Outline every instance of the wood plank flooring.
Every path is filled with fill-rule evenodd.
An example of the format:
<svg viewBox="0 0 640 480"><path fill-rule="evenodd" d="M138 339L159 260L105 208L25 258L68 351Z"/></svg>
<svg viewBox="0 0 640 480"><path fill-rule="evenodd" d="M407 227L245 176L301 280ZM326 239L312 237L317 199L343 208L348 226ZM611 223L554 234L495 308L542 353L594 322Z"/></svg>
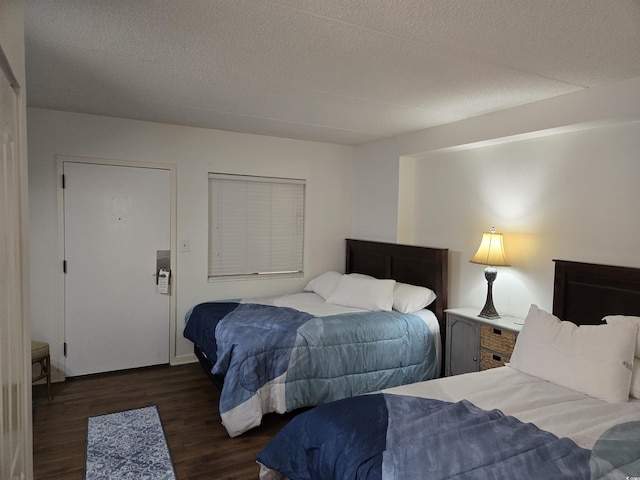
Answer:
<svg viewBox="0 0 640 480"><path fill-rule="evenodd" d="M167 438L178 480L241 480L258 478L259 468L255 461L256 455L266 444L294 415L266 415L261 426L236 438L230 438L221 424L218 410L219 392L198 363L173 367L161 366L69 379L65 382L53 384L54 400L48 401L44 384L33 386L34 480L56 479L83 480L87 417L152 405L157 405Z"/></svg>

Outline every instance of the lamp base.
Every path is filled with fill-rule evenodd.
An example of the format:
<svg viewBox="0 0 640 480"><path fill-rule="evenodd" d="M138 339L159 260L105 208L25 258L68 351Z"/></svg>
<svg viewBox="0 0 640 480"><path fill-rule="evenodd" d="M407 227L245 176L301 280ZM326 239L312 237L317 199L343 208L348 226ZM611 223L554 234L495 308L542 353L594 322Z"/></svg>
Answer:
<svg viewBox="0 0 640 480"><path fill-rule="evenodd" d="M486 301L484 306L482 310L478 315L478 317L489 319L494 319L501 318L497 312L493 304L492 293L492 287L493 283L497 276L497 270L493 267L489 266L484 271L485 275L488 285Z"/></svg>
<svg viewBox="0 0 640 480"><path fill-rule="evenodd" d="M485 308L478 314L478 318L479 317L487 319L498 319L502 317L494 310L492 313L491 311L485 312Z"/></svg>

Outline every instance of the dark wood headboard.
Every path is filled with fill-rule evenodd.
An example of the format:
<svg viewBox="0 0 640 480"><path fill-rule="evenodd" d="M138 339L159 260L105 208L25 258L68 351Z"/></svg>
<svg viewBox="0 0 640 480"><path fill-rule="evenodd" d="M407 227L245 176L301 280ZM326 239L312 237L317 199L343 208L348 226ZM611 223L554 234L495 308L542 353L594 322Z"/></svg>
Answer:
<svg viewBox="0 0 640 480"><path fill-rule="evenodd" d="M593 264L560 260L554 260L555 264L554 292L553 301L553 314L562 320L568 320L579 325L584 324L596 325L602 323L602 318L608 315L631 315L640 316L640 269L636 268Z"/></svg>
<svg viewBox="0 0 640 480"><path fill-rule="evenodd" d="M399 282L428 287L435 292L437 298L429 307L437 316L441 329L441 336L446 330L444 321L445 317L444 311L447 307L448 267L448 249L426 247L360 240L347 239L346 260L346 273L361 273L384 279L393 279Z"/></svg>

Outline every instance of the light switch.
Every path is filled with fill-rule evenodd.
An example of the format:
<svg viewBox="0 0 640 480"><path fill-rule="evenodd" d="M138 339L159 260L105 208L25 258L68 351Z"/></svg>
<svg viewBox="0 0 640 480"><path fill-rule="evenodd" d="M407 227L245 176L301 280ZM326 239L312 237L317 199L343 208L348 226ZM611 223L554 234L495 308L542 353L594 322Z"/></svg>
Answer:
<svg viewBox="0 0 640 480"><path fill-rule="evenodd" d="M180 242L180 252L189 252L190 250L190 240L188 239L182 239Z"/></svg>

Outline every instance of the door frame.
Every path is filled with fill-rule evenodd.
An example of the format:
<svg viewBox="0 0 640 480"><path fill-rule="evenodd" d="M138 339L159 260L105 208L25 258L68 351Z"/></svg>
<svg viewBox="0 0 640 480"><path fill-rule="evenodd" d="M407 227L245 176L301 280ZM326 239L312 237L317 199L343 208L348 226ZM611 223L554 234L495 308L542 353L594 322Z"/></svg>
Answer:
<svg viewBox="0 0 640 480"><path fill-rule="evenodd" d="M33 478L32 378L31 357L31 341L29 259L28 181L26 103L24 83L24 69L20 70L22 83L17 78L14 69L18 64L19 57L13 58L13 63L7 56L6 51L15 51L14 45L3 36L0 40L0 76L4 77L11 87L15 96L15 111L16 130L14 158L15 162L13 174L6 178L3 171L0 175L0 184L6 179L16 183L17 194L16 203L8 206L16 221L10 228L10 232L16 232L17 244L13 254L17 255L18 271L3 272L4 275L13 274L9 281L15 281L16 288L9 293L16 295L15 315L8 319L10 327L15 329L20 340L15 346L15 353L9 356L8 368L4 366L5 371L17 371L16 379L8 378L12 384L15 380L16 394L12 414L16 423L8 425L9 430L15 426L16 443L15 448L10 452L12 465L5 471L0 465L0 476L7 473L23 478ZM10 19L23 16L12 11L0 2L0 14L9 13ZM0 386L5 387L4 378ZM0 430L0 436L5 434Z"/></svg>
<svg viewBox="0 0 640 480"><path fill-rule="evenodd" d="M59 355L56 360L58 365L66 365L66 358L64 354L65 330L65 274L63 270L65 240L64 231L64 191L62 183L62 178L65 162L81 163L114 166L118 166L168 170L170 174L170 249L172 253L170 257L170 264L172 284L169 297L169 356L169 364L173 366L176 362L176 314L177 270L176 266L177 254L177 180L176 175L177 169L176 164L131 161L78 156L56 155L56 164L58 223L58 259L60 267L57 280L58 290L57 334L59 346ZM52 380L61 381L66 378L66 368L55 369L59 374Z"/></svg>

